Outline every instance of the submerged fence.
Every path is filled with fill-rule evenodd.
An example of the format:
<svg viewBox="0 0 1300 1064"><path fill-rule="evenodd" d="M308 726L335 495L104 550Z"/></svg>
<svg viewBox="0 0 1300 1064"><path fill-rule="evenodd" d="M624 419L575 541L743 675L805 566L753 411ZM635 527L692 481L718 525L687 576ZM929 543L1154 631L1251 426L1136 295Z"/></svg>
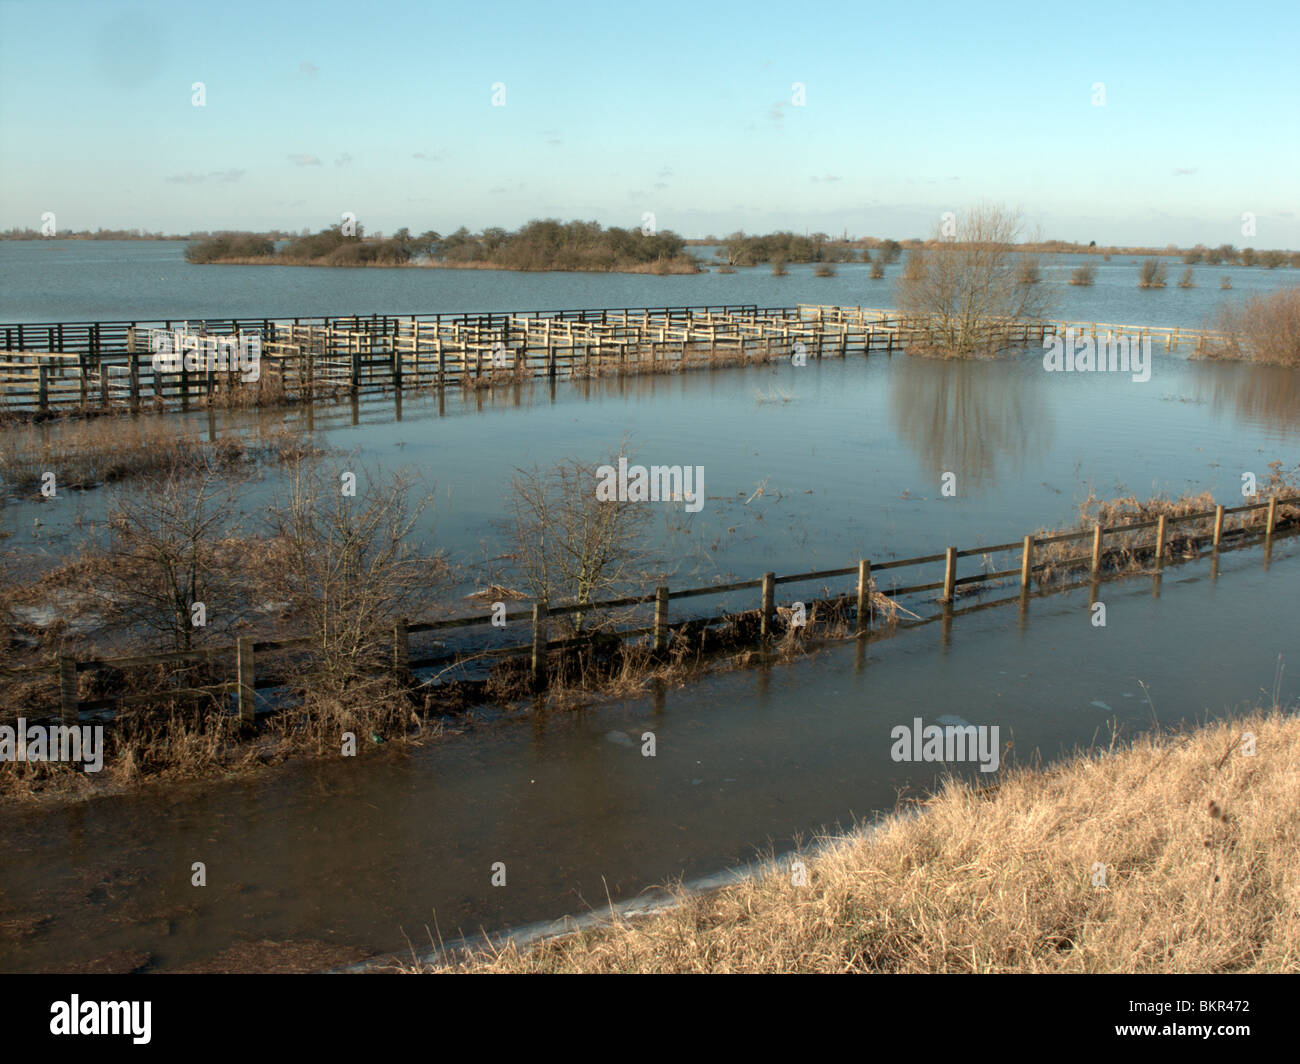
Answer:
<svg viewBox="0 0 1300 1064"><path fill-rule="evenodd" d="M534 689L547 687L549 652L583 643L586 636L549 640L548 623L555 617L653 605L653 623L612 632L621 641L648 637L653 652L668 650L673 631L688 625L708 626L744 615L735 613L670 622L670 602L756 589L760 594L757 616L760 641L767 642L775 632L777 586L856 577L855 590L839 597L853 602L856 631L861 635L871 628L873 580L884 571L943 564L943 578L873 590L893 598L938 590L945 611L950 611L958 591L1018 576L1022 596L1029 593L1036 574L1086 565L1093 581L1101 581L1108 559L1149 552L1158 571L1164 565L1175 528L1213 519L1212 531L1186 534L1183 545L1198 552L1208 542L1216 557L1223 540L1261 534L1270 542L1279 525L1279 507L1300 505L1300 496L1273 497L1267 501L1171 516L1162 514L1150 520L1037 537L1029 534L1019 541L960 549L951 546L941 553L875 563L863 558L846 567L777 576L769 572L756 579L675 590L665 586L631 597L547 607L544 602L505 614L506 622L530 621L530 642L412 658L410 638L415 634L490 626L491 613L412 623L399 619L392 627L392 673L407 680L412 670L489 659L528 657ZM58 677L59 704L34 710L59 715L65 723L76 723L83 712L175 699L233 696L232 710L242 722L252 723L257 715L256 691L293 685L289 678L257 675L258 656L274 651L310 649L319 642L313 636L263 640L240 638L235 644L192 651L85 660L65 655L48 665L0 669L0 675L33 677L43 674ZM233 680L217 684L85 700L78 698L78 676L85 671L223 661L234 664ZM958 576L959 559L1019 553L1016 565ZM1091 539L1089 553L1042 560L1042 548ZM1262 523L1248 517L1236 528L1225 528L1226 517L1242 514L1261 515ZM1153 541L1142 545L1124 537L1155 528ZM1300 516L1292 516L1287 525L1300 524Z"/></svg>
<svg viewBox="0 0 1300 1064"><path fill-rule="evenodd" d="M475 387L536 377L580 377L612 372L666 372L697 366L728 365L800 355L809 359L893 351L934 337L932 323L870 308L801 304L771 308L743 305L434 314L213 319L199 322L156 320L0 324L0 411L44 416L64 412L189 408L192 404L298 402L383 389ZM1077 322L995 321L988 326L999 345L1030 344L1070 328L1091 330L1097 337L1163 340L1167 351L1193 339L1200 351L1211 335L1199 330ZM257 336L260 351L257 380L244 380L235 367L182 357L177 365L157 360L151 346L151 332L181 329L207 341Z"/></svg>

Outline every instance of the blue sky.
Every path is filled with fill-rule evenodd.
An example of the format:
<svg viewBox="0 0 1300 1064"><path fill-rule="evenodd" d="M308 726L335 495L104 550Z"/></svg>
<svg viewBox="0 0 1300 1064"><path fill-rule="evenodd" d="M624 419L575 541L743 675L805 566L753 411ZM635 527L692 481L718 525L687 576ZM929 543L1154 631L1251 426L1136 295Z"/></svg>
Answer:
<svg viewBox="0 0 1300 1064"><path fill-rule="evenodd" d="M324 227L350 210L369 231L517 225L533 217L582 218L633 227L651 210L658 225L692 236L779 228L899 237L928 235L943 212L987 199L1019 207L1044 236L1107 243L1195 243L1300 248L1300 4L1270 3L953 3L550 4L476 0L472 3L90 2L0 2L0 226L39 226L42 212L54 211L60 228L137 227L166 230ZM192 83L204 82L206 106L192 106ZM1256 236L1240 233L1246 211L1256 216ZM492 106L493 83L505 85L505 106ZM794 83L805 85L804 106L794 105ZM1097 82L1104 83L1105 106L1093 105Z"/></svg>

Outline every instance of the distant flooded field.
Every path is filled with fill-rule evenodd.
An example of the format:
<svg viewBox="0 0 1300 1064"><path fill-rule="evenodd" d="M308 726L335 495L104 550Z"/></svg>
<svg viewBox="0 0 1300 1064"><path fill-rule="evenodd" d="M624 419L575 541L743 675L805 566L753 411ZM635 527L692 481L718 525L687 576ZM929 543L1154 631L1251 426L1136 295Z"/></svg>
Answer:
<svg viewBox="0 0 1300 1064"><path fill-rule="evenodd" d="M192 265L183 260L185 241L0 241L0 322L209 318L537 310L582 308L746 304L787 307L802 302L891 308L902 261L888 266L882 279L871 280L866 263L836 264L836 277L815 277L813 264L788 264L788 277L772 277L769 266L739 267L735 273L674 276L404 268L391 269ZM1195 265L1194 288L1137 289L1139 260L1076 255L1042 256L1042 278L1055 294L1055 316L1067 320L1203 327L1222 302L1300 284L1300 270ZM1093 287L1068 286L1069 274L1086 262L1097 268ZM706 264L715 265L710 247L690 249ZM1166 258L1174 277L1182 273L1180 259ZM1231 278L1232 291L1218 288L1223 276Z"/></svg>

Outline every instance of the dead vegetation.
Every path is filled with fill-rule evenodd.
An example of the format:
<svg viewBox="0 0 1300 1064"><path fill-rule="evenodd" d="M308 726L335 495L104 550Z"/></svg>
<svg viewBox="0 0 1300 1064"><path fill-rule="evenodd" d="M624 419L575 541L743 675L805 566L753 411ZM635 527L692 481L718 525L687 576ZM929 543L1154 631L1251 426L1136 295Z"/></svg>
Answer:
<svg viewBox="0 0 1300 1064"><path fill-rule="evenodd" d="M173 476L152 480L150 490L124 496L104 546L42 576L39 593L9 585L0 599L0 634L30 662L51 664L60 652L85 661L106 652L76 632L77 609L94 610L147 638L130 650L199 650L239 635L302 637L294 647L258 653L257 676L269 687L256 728L240 728L233 714L233 654L202 655L191 661L130 668L92 664L78 675L83 702L147 694L153 701L122 708L110 726L105 778L118 784L242 769L302 753L336 754L345 733L362 745L434 736L475 705L490 704L526 711L567 708L599 698L635 697L659 685L678 686L705 672L794 661L822 643L859 632L855 593L811 592L801 606L778 606L764 638L757 608L669 623L659 650L651 639L652 602L644 590L666 578L644 545L646 508L594 499L595 468L572 462L517 473L507 572L485 592L495 601L528 596L561 608L550 621L544 694L539 692L526 648L498 655L448 649L443 670L418 681L408 670L397 624L430 617L449 576L445 559L411 538L427 497L411 502L411 481L357 471L357 496L343 494L340 471L311 458L292 466L286 489L257 529L242 528L220 504L213 479ZM1186 526L1169 526L1166 559L1199 553L1212 532L1214 500L1208 493L1175 499L1084 499L1074 532L1211 511ZM0 789L17 796L84 791L91 782L65 765L6 766ZM1102 570L1107 576L1142 571L1154 564L1155 528L1106 534ZM58 706L57 677L50 671L8 675L0 712L6 723L33 706ZM1036 579L1044 587L1090 567L1089 539L1038 545ZM1300 522L1297 474L1274 462L1258 496L1280 495L1279 527ZM872 584L870 625L878 631L918 617ZM40 630L17 621L15 609L51 599L63 604L60 622ZM1228 517L1224 534L1261 527L1258 513ZM211 630L192 625L196 603L205 603ZM594 603L622 594L635 601L597 610ZM97 592L74 596L89 583Z"/></svg>
<svg viewBox="0 0 1300 1064"><path fill-rule="evenodd" d="M131 478L164 477L188 473L201 474L214 468L228 474L252 468L258 461L290 461L317 453L312 443L288 426L205 441L197 430L179 428L172 420L153 417L107 417L71 422L13 425L0 429L0 480L4 493L33 493L40 489L46 473L54 472L56 489L86 489Z"/></svg>
<svg viewBox="0 0 1300 1064"><path fill-rule="evenodd" d="M1131 531L1105 532L1103 541L1102 574L1111 576L1144 571L1157 562L1197 556L1213 536L1216 501L1209 491L1173 498L1158 495L1141 501L1135 495L1104 500L1091 493L1079 505L1079 522L1072 527L1037 531L1036 540L1072 532L1087 532L1099 524L1105 529L1149 522L1151 526ZM1091 567L1091 540L1081 538L1035 546L1036 581L1042 585ZM1269 464L1269 476L1258 485L1257 497L1242 502L1266 501L1272 495L1278 495L1277 528L1300 523L1300 469L1285 471L1280 460ZM1262 510L1224 517L1224 536L1262 530ZM1158 531L1155 523L1162 515L1167 519L1163 558L1156 559ZM1209 511L1207 515L1174 524L1174 520Z"/></svg>
<svg viewBox="0 0 1300 1064"><path fill-rule="evenodd" d="M1300 287L1293 287L1262 295L1254 296L1240 303L1222 307L1213 325L1221 337L1208 345L1202 353L1207 358L1232 359L1300 368Z"/></svg>

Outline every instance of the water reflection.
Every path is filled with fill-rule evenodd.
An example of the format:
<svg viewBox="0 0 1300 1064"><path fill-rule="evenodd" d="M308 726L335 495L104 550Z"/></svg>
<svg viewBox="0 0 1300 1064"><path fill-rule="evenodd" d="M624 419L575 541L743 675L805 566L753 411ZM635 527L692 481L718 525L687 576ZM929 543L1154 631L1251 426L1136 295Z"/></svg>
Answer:
<svg viewBox="0 0 1300 1064"><path fill-rule="evenodd" d="M897 359L891 375L891 410L895 426L937 481L944 471L956 472L959 484L966 487L993 481L995 472L1020 471L1027 452L1045 453L1051 448L1053 425L1044 396L1040 392L1043 374L1027 372L1024 363L1016 362L980 362L918 358Z"/></svg>
<svg viewBox="0 0 1300 1064"><path fill-rule="evenodd" d="M1205 362L1192 362L1194 394L1197 400L1209 402L1216 418L1227 414L1260 426L1272 432L1285 436L1300 433L1300 372L1287 367Z"/></svg>

